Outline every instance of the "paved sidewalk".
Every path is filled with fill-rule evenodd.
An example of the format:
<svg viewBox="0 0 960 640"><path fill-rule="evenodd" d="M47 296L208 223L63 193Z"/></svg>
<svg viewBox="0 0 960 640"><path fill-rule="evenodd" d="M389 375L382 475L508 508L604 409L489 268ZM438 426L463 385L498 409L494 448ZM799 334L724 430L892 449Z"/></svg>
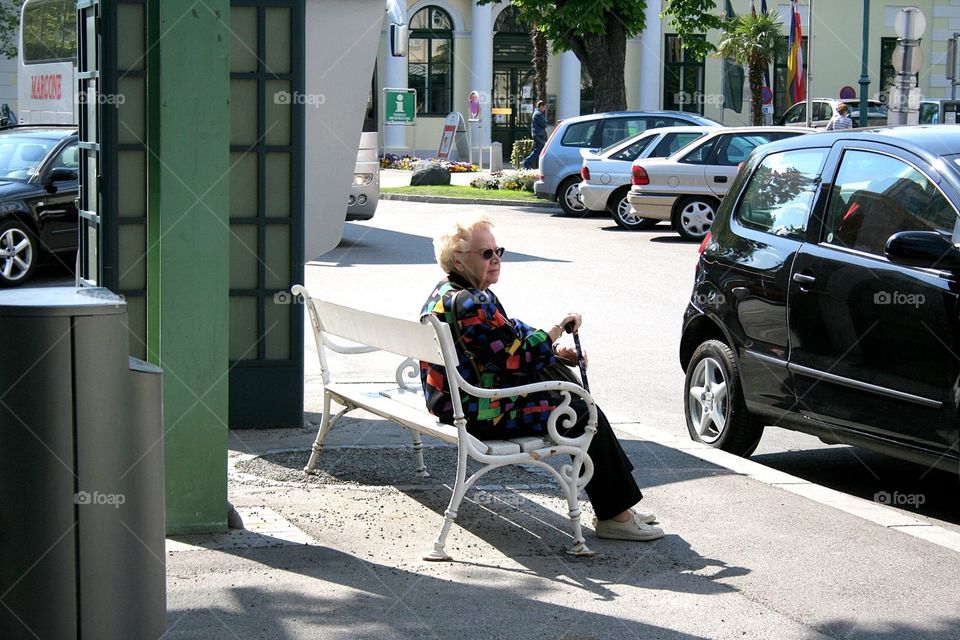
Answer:
<svg viewBox="0 0 960 640"><path fill-rule="evenodd" d="M421 560L437 533L450 492L455 449L432 442L425 455L432 478L417 479L406 430L362 412L351 413L330 435L321 462L322 475L308 478L302 474L319 416L314 393L307 393L310 428L231 432L229 493L249 529L212 536L179 537L168 544L168 632L164 638L202 639L385 638L657 638L690 640L696 638L955 638L960 622L960 596L954 587L960 567L959 553L783 489L792 479L782 473L772 480L719 451L702 451L646 424L616 424L645 493L643 507L658 514L668 537L650 544L597 540L590 528L590 505L584 502L587 543L598 555L590 559L566 557L561 551L570 541L563 499L544 475L515 468L488 475L482 488L472 489L447 542L454 562L432 563Z"/></svg>

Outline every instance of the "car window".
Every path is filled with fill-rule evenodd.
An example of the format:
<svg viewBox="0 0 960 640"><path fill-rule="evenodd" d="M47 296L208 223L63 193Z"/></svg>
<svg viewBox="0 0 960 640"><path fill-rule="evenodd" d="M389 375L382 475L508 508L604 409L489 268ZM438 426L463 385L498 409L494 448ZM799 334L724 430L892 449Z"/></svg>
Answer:
<svg viewBox="0 0 960 640"><path fill-rule="evenodd" d="M805 104L797 104L787 110L783 118L783 122L786 124L794 124L802 122L805 122L806 118L805 113Z"/></svg>
<svg viewBox="0 0 960 640"><path fill-rule="evenodd" d="M691 132L687 133L666 133L661 140L649 155L649 157L666 157L672 154L688 144L702 137L706 133L700 133Z"/></svg>
<svg viewBox="0 0 960 640"><path fill-rule="evenodd" d="M813 103L813 120L816 121L830 120L834 114L834 110L830 104L820 102L822 103Z"/></svg>
<svg viewBox="0 0 960 640"><path fill-rule="evenodd" d="M599 120L592 120L584 122L580 122L569 125L563 135L561 142L562 146L575 147L592 147L594 137Z"/></svg>
<svg viewBox="0 0 960 640"><path fill-rule="evenodd" d="M716 146L717 151L713 158L708 161L712 164L723 166L735 166L744 161L755 147L770 141L769 137L765 135L747 134L721 136Z"/></svg>
<svg viewBox="0 0 960 640"><path fill-rule="evenodd" d="M887 241L894 233L913 230L938 231L949 237L952 233L957 220L956 212L946 198L926 176L911 165L897 158L865 150L848 150L843 155L827 208L824 239L826 243L846 247L883 257Z"/></svg>
<svg viewBox="0 0 960 640"><path fill-rule="evenodd" d="M653 143L657 137L655 134L646 136L629 145L620 151L609 156L609 159L614 160L628 161L631 162L636 159Z"/></svg>
<svg viewBox="0 0 960 640"><path fill-rule="evenodd" d="M646 119L642 118L606 118L603 122L603 127L601 133L601 145L605 147L643 132L647 128Z"/></svg>
<svg viewBox="0 0 960 640"><path fill-rule="evenodd" d="M829 149L801 149L770 154L764 158L752 175L734 215L745 226L780 236L802 239L819 181L819 175Z"/></svg>
<svg viewBox="0 0 960 640"><path fill-rule="evenodd" d="M939 121L939 104L933 103L922 103L920 106L919 124L937 124Z"/></svg>
<svg viewBox="0 0 960 640"><path fill-rule="evenodd" d="M79 169L79 154L78 143L75 141L62 148L50 165L51 168L67 168L75 171Z"/></svg>
<svg viewBox="0 0 960 640"><path fill-rule="evenodd" d="M712 151L718 140L725 136L717 136L704 142L688 153L678 161L690 164L704 164L710 156Z"/></svg>

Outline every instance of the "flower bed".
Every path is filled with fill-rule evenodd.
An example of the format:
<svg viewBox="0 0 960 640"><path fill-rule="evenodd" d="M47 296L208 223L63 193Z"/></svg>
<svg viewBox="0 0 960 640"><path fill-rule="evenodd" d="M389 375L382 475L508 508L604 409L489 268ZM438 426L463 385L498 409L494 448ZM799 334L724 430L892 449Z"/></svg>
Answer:
<svg viewBox="0 0 960 640"><path fill-rule="evenodd" d="M454 162L442 161L435 158L423 159L407 155L388 154L380 156L380 167L383 169L394 169L414 171L428 164L437 164L453 173L479 172L479 166L470 163L458 161Z"/></svg>
<svg viewBox="0 0 960 640"><path fill-rule="evenodd" d="M520 172L498 173L478 176L469 182L471 187L482 189L500 189L533 192L533 185L538 176L538 171L518 171Z"/></svg>

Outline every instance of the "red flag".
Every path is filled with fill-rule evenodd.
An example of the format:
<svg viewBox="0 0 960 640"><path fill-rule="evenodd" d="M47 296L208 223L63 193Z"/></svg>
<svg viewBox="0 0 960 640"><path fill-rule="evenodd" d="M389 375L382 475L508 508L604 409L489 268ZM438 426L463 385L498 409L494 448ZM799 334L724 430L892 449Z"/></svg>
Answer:
<svg viewBox="0 0 960 640"><path fill-rule="evenodd" d="M787 81L788 93L791 99L791 104L805 100L805 74L802 50L802 34L801 21L797 4L797 0L792 0L791 23L788 45L787 72Z"/></svg>

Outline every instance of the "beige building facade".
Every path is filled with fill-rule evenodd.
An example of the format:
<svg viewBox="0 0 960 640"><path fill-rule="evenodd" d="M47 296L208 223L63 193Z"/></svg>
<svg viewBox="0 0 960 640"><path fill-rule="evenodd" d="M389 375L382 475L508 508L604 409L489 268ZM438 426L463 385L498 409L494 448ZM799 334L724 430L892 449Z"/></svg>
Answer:
<svg viewBox="0 0 960 640"><path fill-rule="evenodd" d="M510 2L481 6L467 0L418 0L405 3L409 35L408 57L395 59L388 55L388 32L384 30L371 96L368 127L381 131L381 148L388 153L412 153L422 157L436 156L448 112L459 112L469 121L471 91L480 95L479 122L466 123L473 148L488 150L491 142L500 142L507 158L514 140L529 137L529 119L538 98L547 100L549 122L593 111L590 83L572 52L549 56L546 97L532 95L532 51L528 25L522 24ZM750 89L745 80L740 112L724 107L722 61L712 56L701 62L690 59L666 18L660 18L662 0L647 0L647 30L627 42L625 78L628 109L694 111L729 125L748 124ZM926 28L919 47L924 59L917 81L924 98L951 97L951 83L946 77L947 43L960 28L960 0L918 0L910 4L872 1L867 25L868 98L886 99L886 89L895 73L889 61L897 38L893 23L902 8L916 5L926 17ZM862 0L813 1L805 0L799 3L811 97L859 96L864 17ZM417 90L416 126L383 125L383 88L412 88ZM788 107L785 88L786 62L784 57L769 69L774 118ZM790 2L767 1L768 9L782 15L785 40L790 24ZM753 4L760 10L760 0L731 0L736 14L749 13ZM715 43L718 33L711 32L704 36Z"/></svg>

